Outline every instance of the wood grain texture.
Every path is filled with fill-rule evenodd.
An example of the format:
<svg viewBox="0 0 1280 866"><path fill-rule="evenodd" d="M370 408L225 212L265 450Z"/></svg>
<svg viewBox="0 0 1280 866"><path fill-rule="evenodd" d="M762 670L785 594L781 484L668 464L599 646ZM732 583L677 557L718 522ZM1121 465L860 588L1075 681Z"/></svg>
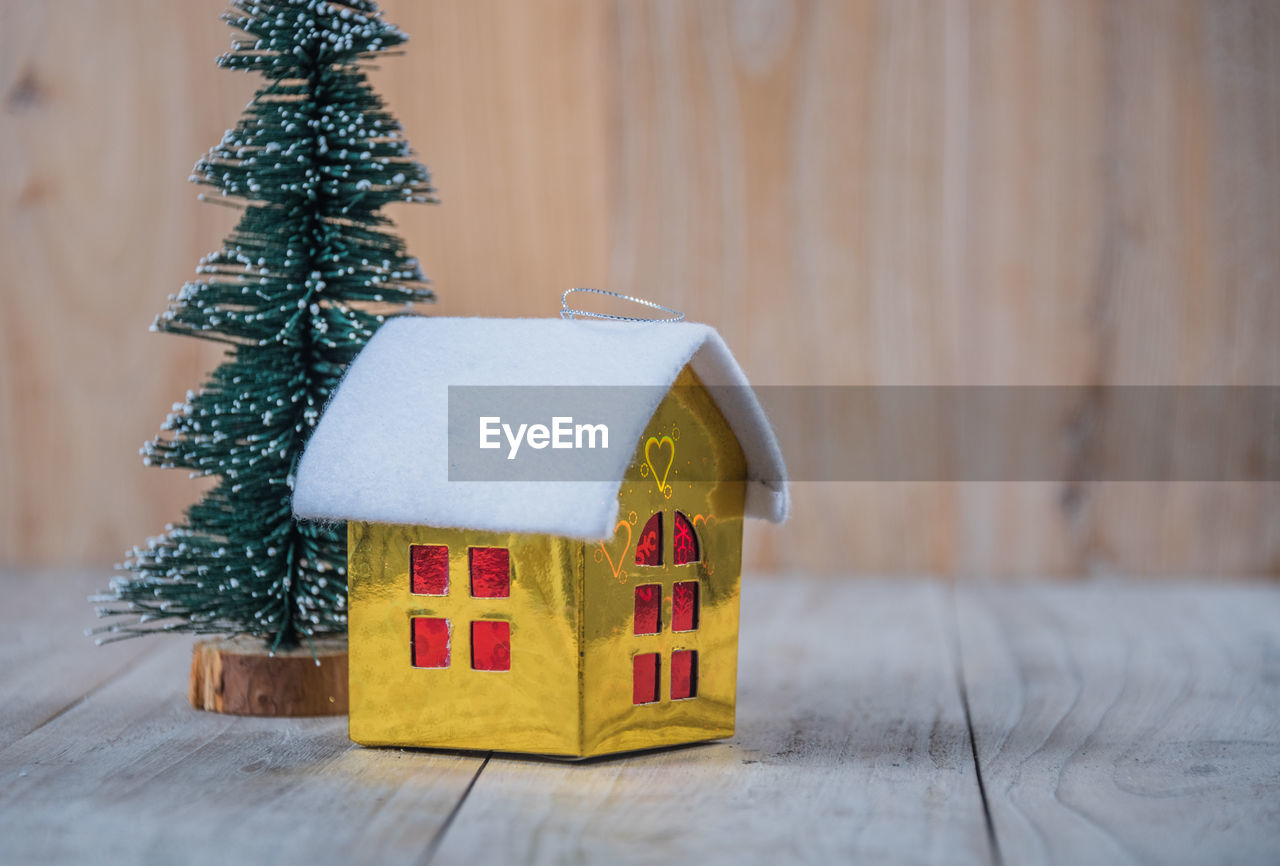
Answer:
<svg viewBox="0 0 1280 866"><path fill-rule="evenodd" d="M141 442L155 434L171 403L201 384L218 351L195 340L163 339L145 330L173 293L192 275L199 257L217 246L236 218L230 209L198 205L186 179L195 160L230 126L253 91L247 76L212 74L211 60L227 41L210 20L215 8L135 2L111 6L78 2L49 7L8 1L0 4L0 236L5 312L0 318L0 496L0 548L6 561L109 563L175 518L199 488L179 473L145 472L136 455Z"/></svg>
<svg viewBox="0 0 1280 866"><path fill-rule="evenodd" d="M263 640L239 635L235 638L198 641L193 648L188 698L193 707L208 711L241 715L278 717L347 715L349 703L347 641L343 639L320 639L300 647L272 652Z"/></svg>
<svg viewBox="0 0 1280 866"><path fill-rule="evenodd" d="M100 690L0 752L0 860L7 863L144 862L223 864L230 862L411 863L422 858L483 761L477 757L360 749L347 740L345 719L261 719L200 712L188 706L185 689L191 642L149 639L157 651ZM74 655L64 652L57 658L64 668L75 665Z"/></svg>
<svg viewBox="0 0 1280 866"><path fill-rule="evenodd" d="M106 578L100 573L64 570L47 571L37 574L0 568L0 636L0 729L0 749L65 712L161 647L154 641L130 640L97 647L84 631L100 624L86 598L101 587Z"/></svg>
<svg viewBox="0 0 1280 866"><path fill-rule="evenodd" d="M1014 588L958 588L957 611L965 684L979 764L1001 853L1007 863L1274 863L1280 844L1280 592L1271 586L1175 584L1156 590L1115 582L1073 586Z"/></svg>
<svg viewBox="0 0 1280 866"><path fill-rule="evenodd" d="M627 759L571 765L494 756L478 779L437 851L437 862L610 863L990 863L990 853L958 683L946 592L936 583L849 582L790 579L785 582L746 582L743 587L737 735L728 742L648 753Z"/></svg>
<svg viewBox="0 0 1280 866"><path fill-rule="evenodd" d="M435 176L444 204L391 212L441 293L440 314L552 315L564 287L594 285L655 298L719 327L754 382L780 384L1274 384L1280 382L1280 252L1280 6L1267 0L1098 0L1010 5L992 0L747 0L676 4L653 2L385 0L386 14L413 35L405 54L380 61L375 80ZM28 3L0 0L0 287L0 559L23 562L107 561L162 528L198 490L178 473L145 471L133 456L173 402L201 382L217 354L186 339L147 336L144 327L232 225L233 211L196 204L184 180L192 163L237 117L255 82L212 66L229 37L216 18L223 0ZM1113 484L1066 483L801 484L792 523L747 533L751 568L958 574L1251 573L1280 571L1280 484ZM1082 478L1088 473L1089 443L1078 441Z"/></svg>
<svg viewBox="0 0 1280 866"><path fill-rule="evenodd" d="M0 572L0 597L19 600L20 620L4 610L0 692L0 862L59 864L93 862L520 863L791 862L962 863L1272 863L1280 837L1280 586L1205 580L1167 585L1128 581L950 587L932 580L826 581L796 574L785 581L745 579L737 735L725 742L581 763L352 746L341 719L262 719L202 713L187 706L184 690L191 640L154 638L116 645L149 649L122 667L84 641L41 641L40 634L76 631L81 610L58 605L56 585L91 585L90 574ZM60 711L48 714L49 692L8 687L25 665L62 690Z"/></svg>

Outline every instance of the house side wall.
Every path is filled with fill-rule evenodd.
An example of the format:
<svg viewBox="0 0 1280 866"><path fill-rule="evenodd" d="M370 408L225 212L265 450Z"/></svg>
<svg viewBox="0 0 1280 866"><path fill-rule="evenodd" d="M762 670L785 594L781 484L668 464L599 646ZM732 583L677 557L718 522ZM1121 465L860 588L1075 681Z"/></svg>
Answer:
<svg viewBox="0 0 1280 866"><path fill-rule="evenodd" d="M733 732L737 666L739 599L746 462L735 436L705 389L687 366L651 419L638 445L619 494L619 518L612 540L584 547L583 690L584 755L602 754L731 736ZM699 584L699 621L697 630L675 633L672 628L673 584L692 580ZM697 697L683 700L671 700L671 652L694 649L698 654ZM635 587L655 584L661 588L660 631L656 634L634 635ZM659 654L658 701L639 705L633 703L633 659L637 654ZM698 562L676 566L672 561L673 518L677 510L694 523L703 555ZM663 512L663 566L636 565L636 547L647 520L656 512Z"/></svg>
<svg viewBox="0 0 1280 866"><path fill-rule="evenodd" d="M396 745L456 749L502 750L559 755L578 755L581 738L579 710L581 543L557 537L353 522L349 528L350 727L351 739L366 745ZM469 577L469 548L502 547L510 551L511 577L509 598L472 598ZM470 624L484 619L510 622L510 671L472 670ZM415 595L411 592L410 547L416 543L448 546L449 590L446 596ZM450 662L446 668L417 668L412 665L412 617L446 618L450 626Z"/></svg>

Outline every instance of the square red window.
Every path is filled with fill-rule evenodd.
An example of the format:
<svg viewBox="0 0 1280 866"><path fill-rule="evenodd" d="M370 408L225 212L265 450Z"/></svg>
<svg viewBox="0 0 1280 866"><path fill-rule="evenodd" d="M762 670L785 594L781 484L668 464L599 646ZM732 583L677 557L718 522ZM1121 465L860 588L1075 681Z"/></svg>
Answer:
<svg viewBox="0 0 1280 866"><path fill-rule="evenodd" d="M412 627L412 658L414 667L425 668L448 668L450 661L450 626L448 620L443 618L415 617L411 619Z"/></svg>
<svg viewBox="0 0 1280 866"><path fill-rule="evenodd" d="M509 671L511 667L510 634L510 623L503 621L492 621L483 620L472 622L471 628L472 650L472 668L476 670L491 671Z"/></svg>
<svg viewBox="0 0 1280 866"><path fill-rule="evenodd" d="M699 608L699 583L695 581L675 582L673 589L672 627L674 631L682 632L695 630L698 626Z"/></svg>
<svg viewBox="0 0 1280 866"><path fill-rule="evenodd" d="M470 549L470 575L472 596L478 598L505 598L510 596L510 569L509 552L506 548L474 547Z"/></svg>
<svg viewBox="0 0 1280 866"><path fill-rule="evenodd" d="M637 705L657 702L659 694L659 654L655 653L634 655L633 662L633 703Z"/></svg>
<svg viewBox="0 0 1280 866"><path fill-rule="evenodd" d="M411 545L410 550L411 580L411 592L415 594L444 596L448 594L448 547L443 545Z"/></svg>
<svg viewBox="0 0 1280 866"><path fill-rule="evenodd" d="M697 670L698 662L696 650L674 650L671 656L671 700L678 700L696 697L697 691Z"/></svg>
<svg viewBox="0 0 1280 866"><path fill-rule="evenodd" d="M661 585L657 584L647 584L636 587L634 593L634 634L657 634L660 630L660 611L662 598Z"/></svg>

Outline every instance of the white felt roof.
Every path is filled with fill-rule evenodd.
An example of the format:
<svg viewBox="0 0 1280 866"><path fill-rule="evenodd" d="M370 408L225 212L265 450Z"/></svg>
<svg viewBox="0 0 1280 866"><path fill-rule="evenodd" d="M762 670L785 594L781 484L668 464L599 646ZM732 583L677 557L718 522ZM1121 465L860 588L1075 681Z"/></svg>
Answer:
<svg viewBox="0 0 1280 866"><path fill-rule="evenodd" d="M301 518L399 523L558 535L593 540L611 538L616 522L620 484L637 444L660 400L687 363L707 386L743 386L712 391L740 443L748 463L747 515L781 523L789 508L784 461L770 424L728 348L713 328L697 323L640 323L551 319L405 317L390 319L358 355L324 412L300 462L295 483L294 512ZM627 447L609 449L617 470L607 481L553 482L449 481L448 476L448 385L650 386L635 393L653 395L628 408L622 430L611 426L610 436Z"/></svg>

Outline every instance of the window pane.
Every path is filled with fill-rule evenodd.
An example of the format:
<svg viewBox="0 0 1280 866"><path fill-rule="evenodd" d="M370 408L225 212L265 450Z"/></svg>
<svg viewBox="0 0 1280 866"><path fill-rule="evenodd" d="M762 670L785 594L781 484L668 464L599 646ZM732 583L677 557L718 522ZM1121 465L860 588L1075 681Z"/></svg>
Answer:
<svg viewBox="0 0 1280 866"><path fill-rule="evenodd" d="M661 586L657 584L648 584L635 587L634 604L634 634L657 634L660 630Z"/></svg>
<svg viewBox="0 0 1280 866"><path fill-rule="evenodd" d="M439 618L415 617L411 619L412 627L412 635L411 639L413 666L421 668L448 668L450 661L450 628L448 619Z"/></svg>
<svg viewBox="0 0 1280 866"><path fill-rule="evenodd" d="M633 704L639 704L653 703L658 700L659 657L657 653L635 655L633 662Z"/></svg>
<svg viewBox="0 0 1280 866"><path fill-rule="evenodd" d="M672 624L673 630L685 632L694 630L698 627L699 607L699 585L697 581L675 582L673 590L673 601Z"/></svg>
<svg viewBox="0 0 1280 866"><path fill-rule="evenodd" d="M671 663L671 700L677 700L695 697L697 693L697 650L678 650L672 652Z"/></svg>
<svg viewBox="0 0 1280 866"><path fill-rule="evenodd" d="M663 562L662 553L662 512L657 512L651 516L644 526L636 545L636 552L635 561L637 565L650 566L661 566Z"/></svg>
<svg viewBox="0 0 1280 866"><path fill-rule="evenodd" d="M410 551L411 569L411 592L415 594L436 595L448 595L448 547L443 545L411 545Z"/></svg>
<svg viewBox="0 0 1280 866"><path fill-rule="evenodd" d="M682 512L676 511L674 515L673 542L673 563L679 565L700 561L700 548L697 536L692 524Z"/></svg>
<svg viewBox="0 0 1280 866"><path fill-rule="evenodd" d="M479 598L505 598L510 596L510 575L509 552L506 548L474 547L470 549L470 575L472 596Z"/></svg>
<svg viewBox="0 0 1280 866"><path fill-rule="evenodd" d="M510 623L503 621L473 621L471 630L472 646L472 666L474 670L497 671L509 671L511 666L510 637Z"/></svg>

